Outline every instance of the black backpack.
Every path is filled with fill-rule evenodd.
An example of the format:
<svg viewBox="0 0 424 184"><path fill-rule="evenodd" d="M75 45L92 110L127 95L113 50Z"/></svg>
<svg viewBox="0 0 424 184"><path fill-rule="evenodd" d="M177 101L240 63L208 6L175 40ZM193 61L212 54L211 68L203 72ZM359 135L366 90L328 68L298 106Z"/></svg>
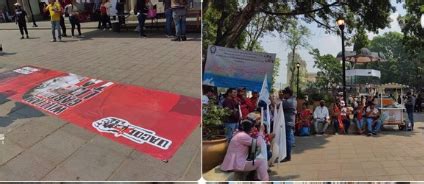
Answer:
<svg viewBox="0 0 424 184"><path fill-rule="evenodd" d="M260 147L258 147L257 143L257 139L253 138L252 141L251 145L249 146L249 150L247 159L245 160L249 161L253 161L253 166L254 164L254 162L256 158L260 153Z"/></svg>

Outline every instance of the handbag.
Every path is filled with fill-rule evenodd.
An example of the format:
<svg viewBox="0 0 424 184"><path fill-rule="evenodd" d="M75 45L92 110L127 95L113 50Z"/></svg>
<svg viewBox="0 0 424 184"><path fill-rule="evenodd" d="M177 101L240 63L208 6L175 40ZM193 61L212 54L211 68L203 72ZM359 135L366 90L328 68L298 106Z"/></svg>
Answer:
<svg viewBox="0 0 424 184"><path fill-rule="evenodd" d="M157 14L156 9L151 8L153 9L148 9L147 16L148 18L152 18L156 17Z"/></svg>

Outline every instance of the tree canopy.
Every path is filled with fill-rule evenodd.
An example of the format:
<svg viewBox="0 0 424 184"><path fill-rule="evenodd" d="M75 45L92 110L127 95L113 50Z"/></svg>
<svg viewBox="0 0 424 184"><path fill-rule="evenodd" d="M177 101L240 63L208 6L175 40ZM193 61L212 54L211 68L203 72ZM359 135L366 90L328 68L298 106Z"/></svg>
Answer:
<svg viewBox="0 0 424 184"><path fill-rule="evenodd" d="M334 21L341 16L345 17L346 27L347 32L351 33L356 29L360 27L373 32L378 32L378 29L386 27L390 22L389 15L394 9L389 0L369 1L352 1L340 0L334 1L330 0L312 1L291 1L269 0L250 0L246 3L242 5L238 1L232 0L227 1L205 0L203 5L208 6L205 13L211 8L215 8L223 12L215 18L221 21L217 24L215 45L229 47L236 47L240 37L246 28L258 13L268 15L268 21L274 22L274 26L267 27L267 31L271 31L275 30L280 31L284 30L287 23L291 19L301 19L307 23L316 22L318 26L323 28L328 32L338 32ZM229 3L231 5L226 8L222 6Z"/></svg>

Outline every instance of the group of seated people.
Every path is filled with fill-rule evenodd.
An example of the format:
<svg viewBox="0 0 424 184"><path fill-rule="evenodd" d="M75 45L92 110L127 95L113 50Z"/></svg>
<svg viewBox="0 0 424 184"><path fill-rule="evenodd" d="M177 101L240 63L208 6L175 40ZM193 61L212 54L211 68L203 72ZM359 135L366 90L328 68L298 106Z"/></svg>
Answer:
<svg viewBox="0 0 424 184"><path fill-rule="evenodd" d="M331 115L328 109L325 105L325 101L321 100L320 105L316 107L313 113L307 107L307 103L303 104L302 110L298 113L298 120L296 124L296 133L302 136L309 135L311 128L313 124L317 136L324 134L331 123L333 124L334 128L334 134L340 134L338 133L348 134L351 123L355 124L358 131L357 134L361 135L362 134L367 133L368 136L376 135L382 126L382 122L380 118L380 112L372 101L367 102L367 104L359 103L355 108L350 105L347 106L345 102L342 100L332 106L331 111Z"/></svg>
<svg viewBox="0 0 424 184"><path fill-rule="evenodd" d="M272 139L276 136L272 133L268 133L264 124L261 123L261 116L259 112L255 111L245 115L238 128L233 134L230 142L223 162L220 167L222 171L256 171L256 179L264 181L269 181L268 166L268 161L272 157L271 146ZM346 103L341 100L332 107L331 115L325 104L325 101L321 100L320 105L316 107L313 113L307 108L307 104L302 104L302 109L298 114L296 126L296 132L301 132L301 128L308 127L309 129L314 125L316 135L323 135L326 131L329 125L333 123L335 134L341 133L348 134L348 130L352 122L358 127L358 134L368 133L368 136L377 135L382 123L380 119L380 112L371 101L366 104L366 106L361 103L354 108L350 106L346 107ZM267 159L259 156L252 160L248 158L254 144L258 147L266 148ZM367 128L364 128L365 123Z"/></svg>

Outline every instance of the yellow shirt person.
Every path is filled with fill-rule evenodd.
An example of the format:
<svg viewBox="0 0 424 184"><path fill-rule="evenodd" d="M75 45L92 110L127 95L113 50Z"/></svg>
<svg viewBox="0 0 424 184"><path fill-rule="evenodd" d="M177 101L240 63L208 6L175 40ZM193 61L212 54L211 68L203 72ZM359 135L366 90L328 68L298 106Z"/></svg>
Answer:
<svg viewBox="0 0 424 184"><path fill-rule="evenodd" d="M52 3L54 4L48 4L45 9L47 11L49 11L51 19L51 21L60 21L61 11L61 7L59 3L57 2Z"/></svg>

